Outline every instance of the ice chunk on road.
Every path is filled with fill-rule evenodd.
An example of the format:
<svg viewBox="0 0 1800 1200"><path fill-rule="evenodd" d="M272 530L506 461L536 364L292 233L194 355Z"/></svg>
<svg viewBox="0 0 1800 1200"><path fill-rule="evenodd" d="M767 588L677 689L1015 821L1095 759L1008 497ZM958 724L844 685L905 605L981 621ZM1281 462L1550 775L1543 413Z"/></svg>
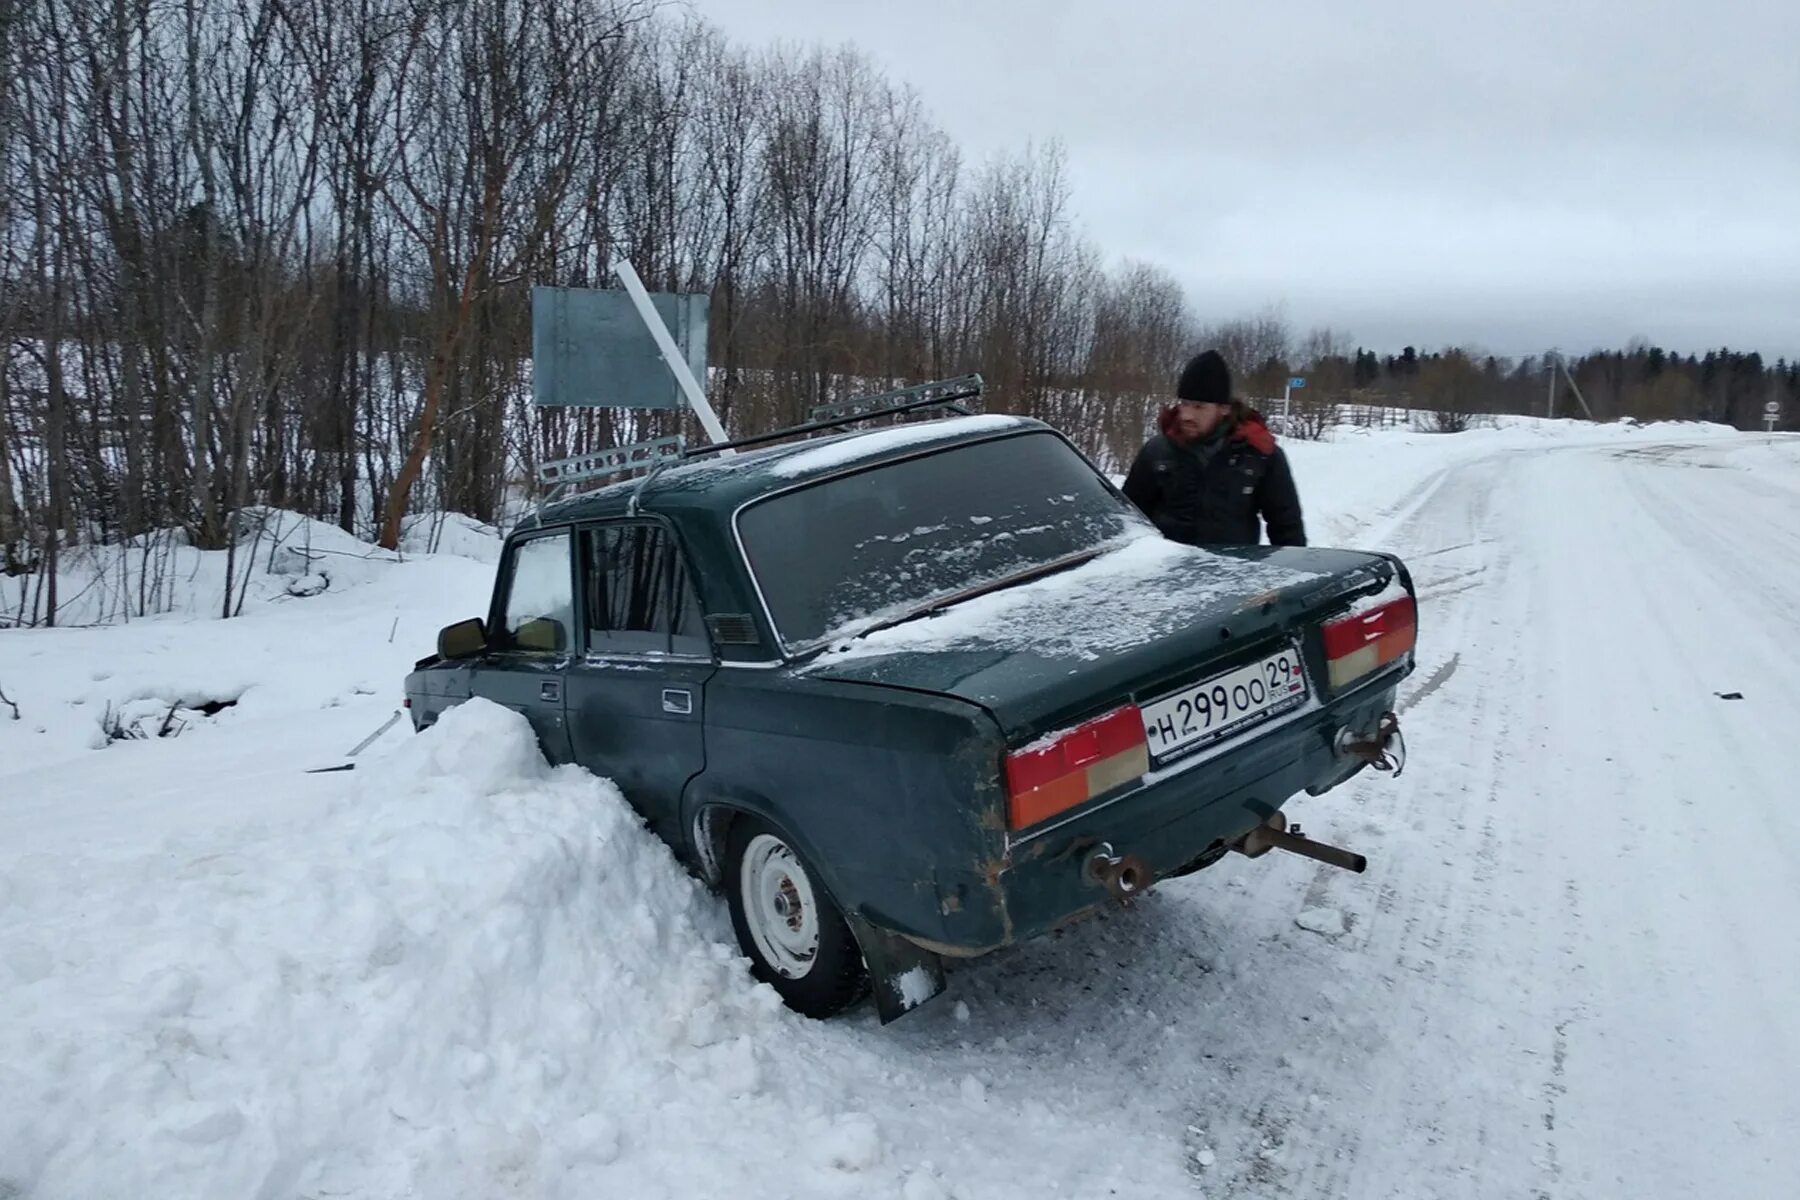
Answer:
<svg viewBox="0 0 1800 1200"><path fill-rule="evenodd" d="M1324 907L1305 908L1295 919L1295 924L1301 928L1328 937L1338 937L1348 932L1349 924L1345 913L1340 909Z"/></svg>

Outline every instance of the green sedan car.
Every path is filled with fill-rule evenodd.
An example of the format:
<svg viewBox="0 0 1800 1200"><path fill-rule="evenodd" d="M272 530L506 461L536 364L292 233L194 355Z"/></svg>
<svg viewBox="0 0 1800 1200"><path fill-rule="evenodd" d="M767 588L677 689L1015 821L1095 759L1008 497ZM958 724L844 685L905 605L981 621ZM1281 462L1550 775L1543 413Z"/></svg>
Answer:
<svg viewBox="0 0 1800 1200"><path fill-rule="evenodd" d="M716 447L544 508L508 537L487 616L450 626L405 682L415 728L476 695L523 712L552 762L577 762L614 782L647 823L697 873L722 891L753 971L800 1013L828 1017L873 994L885 1022L943 991L945 960L987 955L1237 851L1256 856L1274 847L1360 870L1361 857L1298 835L1282 810L1295 795L1325 793L1367 767L1397 772L1405 753L1393 715L1397 684L1414 668L1415 598L1405 566L1392 556L1329 549L1189 547L1167 541L1063 435L1037 420L965 415L719 453Z"/></svg>

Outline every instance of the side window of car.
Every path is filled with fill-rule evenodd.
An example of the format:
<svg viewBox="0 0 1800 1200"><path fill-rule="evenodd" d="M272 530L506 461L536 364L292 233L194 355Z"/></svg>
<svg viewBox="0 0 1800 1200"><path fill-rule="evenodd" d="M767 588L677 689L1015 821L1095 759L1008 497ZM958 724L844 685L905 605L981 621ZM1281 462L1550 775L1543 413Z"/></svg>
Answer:
<svg viewBox="0 0 1800 1200"><path fill-rule="evenodd" d="M697 595L688 576L679 546L666 527L648 522L591 527L583 531L584 557L583 577L590 653L649 653L703 655L710 652Z"/></svg>
<svg viewBox="0 0 1800 1200"><path fill-rule="evenodd" d="M517 543L512 552L511 575L504 617L504 643L507 649L536 653L562 653L571 649L574 618L570 534L566 531Z"/></svg>

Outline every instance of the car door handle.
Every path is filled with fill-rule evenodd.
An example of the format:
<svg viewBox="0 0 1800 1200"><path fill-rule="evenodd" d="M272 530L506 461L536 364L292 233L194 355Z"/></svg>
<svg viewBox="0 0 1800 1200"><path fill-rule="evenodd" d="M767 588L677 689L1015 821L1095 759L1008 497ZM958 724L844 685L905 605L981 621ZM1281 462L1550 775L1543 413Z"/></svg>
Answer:
<svg viewBox="0 0 1800 1200"><path fill-rule="evenodd" d="M661 694L662 708L665 713L680 715L691 715L693 711L693 701L691 692L683 689L664 689Z"/></svg>
<svg viewBox="0 0 1800 1200"><path fill-rule="evenodd" d="M542 681L540 685L540 700L546 702L556 702L560 700L560 684L556 681Z"/></svg>

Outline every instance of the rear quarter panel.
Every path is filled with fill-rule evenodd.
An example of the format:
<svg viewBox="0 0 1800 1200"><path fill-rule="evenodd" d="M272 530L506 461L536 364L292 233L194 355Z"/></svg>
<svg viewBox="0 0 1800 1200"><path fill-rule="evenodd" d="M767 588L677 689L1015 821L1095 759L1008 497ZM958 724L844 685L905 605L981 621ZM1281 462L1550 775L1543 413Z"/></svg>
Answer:
<svg viewBox="0 0 1800 1200"><path fill-rule="evenodd" d="M682 824L692 838L696 816L711 805L761 815L785 831L814 865L839 905L886 929L935 942L946 938L946 919L981 905L971 889L984 872L997 873L1005 852L1004 801L998 778L1004 744L998 726L977 706L949 697L876 686L804 679L784 670L722 669L708 686L707 769L689 785Z"/></svg>

